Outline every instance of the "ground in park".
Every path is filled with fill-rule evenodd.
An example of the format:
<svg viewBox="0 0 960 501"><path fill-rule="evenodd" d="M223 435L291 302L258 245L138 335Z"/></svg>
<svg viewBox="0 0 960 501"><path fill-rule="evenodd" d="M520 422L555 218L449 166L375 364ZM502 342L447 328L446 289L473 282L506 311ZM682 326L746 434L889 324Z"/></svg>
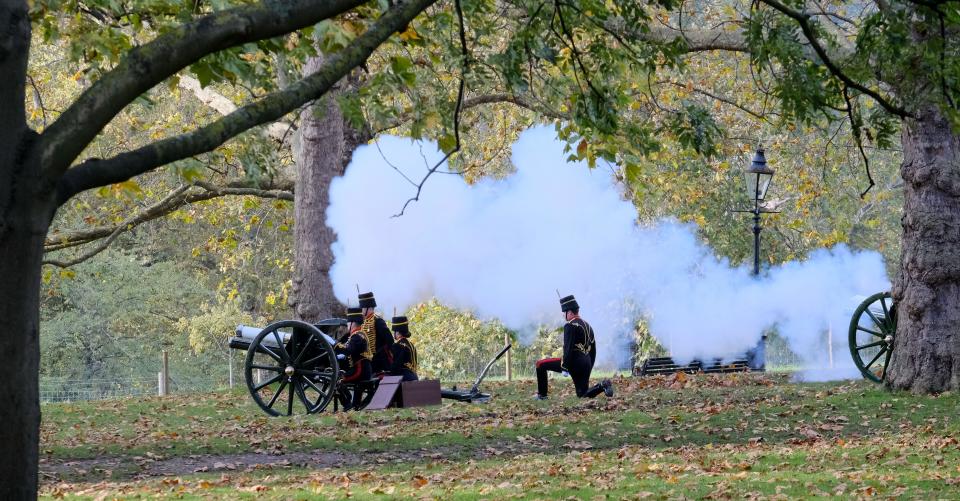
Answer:
<svg viewBox="0 0 960 501"><path fill-rule="evenodd" d="M164 397L44 405L41 444L41 497L106 499L153 497L248 499L409 498L480 499L528 498L533 499L709 498L892 497L924 499L955 498L960 492L960 422L957 395L921 396L890 392L868 382L792 383L787 375L728 374L615 379L617 394L611 399L577 400L567 379L552 380L555 391L547 401L532 401L533 381L491 382L485 386L495 397L486 405L446 401L438 407L271 418L264 415L243 390Z"/></svg>

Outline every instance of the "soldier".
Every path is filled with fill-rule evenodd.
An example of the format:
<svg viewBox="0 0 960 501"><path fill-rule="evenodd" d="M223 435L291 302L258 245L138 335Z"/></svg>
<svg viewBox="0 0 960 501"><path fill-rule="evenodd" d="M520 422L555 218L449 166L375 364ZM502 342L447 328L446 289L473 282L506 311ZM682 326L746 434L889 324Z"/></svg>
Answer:
<svg viewBox="0 0 960 501"><path fill-rule="evenodd" d="M345 376L341 379L341 383L346 383L370 380L372 376L367 341L361 329L363 318L361 308L347 308L348 336L333 347L341 366L344 370ZM355 391L352 403L346 402L346 395L337 395L345 411L358 406L362 397L361 392Z"/></svg>
<svg viewBox="0 0 960 501"><path fill-rule="evenodd" d="M363 319L362 330L367 339L369 351L372 357L372 373L377 374L389 370L392 360L392 347L394 340L384 320L375 314L376 301L373 292L358 294L359 305L362 309Z"/></svg>
<svg viewBox="0 0 960 501"><path fill-rule="evenodd" d="M609 380L605 379L600 383L588 389L589 379L596 357L596 345L594 333L591 326L579 316L579 306L573 295L560 298L561 308L567 322L564 326L563 343L563 358L550 358L539 360L536 364L538 391L534 398L541 400L547 399L547 371L569 373L573 380L577 396L583 398L594 398L602 392L608 397L613 397L613 389L612 384Z"/></svg>
<svg viewBox="0 0 960 501"><path fill-rule="evenodd" d="M393 359L389 374L393 376L402 376L404 381L414 381L418 380L417 372L418 366L418 358L416 349L409 339L410 335L407 316L394 316L391 321L394 337L396 341L392 346Z"/></svg>

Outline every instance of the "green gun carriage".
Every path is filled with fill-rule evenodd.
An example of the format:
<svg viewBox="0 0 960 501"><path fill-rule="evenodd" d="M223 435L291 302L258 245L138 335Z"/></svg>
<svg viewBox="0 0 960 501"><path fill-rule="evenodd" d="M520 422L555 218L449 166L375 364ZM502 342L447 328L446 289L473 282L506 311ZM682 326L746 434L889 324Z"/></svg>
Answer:
<svg viewBox="0 0 960 501"><path fill-rule="evenodd" d="M849 346L854 363L866 379L879 383L885 380L895 337L897 321L897 309L890 292L881 292L872 295L863 300L855 310L851 319L848 335Z"/></svg>

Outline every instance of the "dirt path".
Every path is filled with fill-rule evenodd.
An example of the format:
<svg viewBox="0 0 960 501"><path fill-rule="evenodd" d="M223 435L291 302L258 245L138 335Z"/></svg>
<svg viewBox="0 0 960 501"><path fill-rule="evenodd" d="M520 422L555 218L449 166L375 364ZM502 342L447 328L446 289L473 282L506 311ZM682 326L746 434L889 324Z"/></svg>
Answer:
<svg viewBox="0 0 960 501"><path fill-rule="evenodd" d="M410 452L366 452L358 454L349 454L338 452L317 451L313 452L293 452L280 454L250 453L223 455L194 455L165 458L160 456L111 457L64 461L42 461L40 465L41 478L50 481L81 478L85 480L106 479L141 479L163 476L178 476L201 472L236 471L247 471L264 468L289 467L310 467L318 469L406 461L420 461L443 458L445 454L441 452L414 451Z"/></svg>
<svg viewBox="0 0 960 501"><path fill-rule="evenodd" d="M347 453L324 451L291 452L278 454L260 453L245 453L222 455L192 455L167 458L149 453L145 456L110 457L76 460L41 460L40 469L41 481L45 483L63 481L138 480L167 476L179 476L202 472L250 471L259 469L296 467L318 469L397 463L440 461L447 459L463 459L465 455L475 459L504 455L512 456L555 449L548 440L531 439L509 443L495 443L477 449L457 446L445 446L419 450Z"/></svg>

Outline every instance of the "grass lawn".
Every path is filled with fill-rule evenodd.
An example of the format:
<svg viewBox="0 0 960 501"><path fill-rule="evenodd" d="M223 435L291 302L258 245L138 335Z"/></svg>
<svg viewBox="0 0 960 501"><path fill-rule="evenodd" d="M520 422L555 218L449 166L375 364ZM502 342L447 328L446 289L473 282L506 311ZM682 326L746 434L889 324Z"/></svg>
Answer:
<svg viewBox="0 0 960 501"><path fill-rule="evenodd" d="M43 406L41 438L41 496L101 499L148 497L294 499L356 498L360 499L417 498L474 499L531 498L698 498L897 497L923 499L960 499L960 407L957 395L923 396L889 392L867 382L791 384L786 375L729 375L617 378L614 399L577 400L568 379L553 380L551 400L533 401L533 381L492 382L483 386L495 396L487 405L445 401L438 407L268 419L242 391Z"/></svg>

